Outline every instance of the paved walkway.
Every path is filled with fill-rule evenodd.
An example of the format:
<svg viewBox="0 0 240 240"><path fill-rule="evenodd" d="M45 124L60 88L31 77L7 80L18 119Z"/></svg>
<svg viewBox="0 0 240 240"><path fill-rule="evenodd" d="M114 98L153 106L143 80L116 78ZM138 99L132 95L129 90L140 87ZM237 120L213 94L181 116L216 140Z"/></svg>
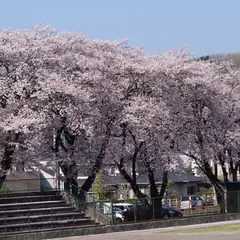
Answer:
<svg viewBox="0 0 240 240"><path fill-rule="evenodd" d="M240 224L240 220L236 221L231 221L214 223L195 225L176 227L167 228L163 228L147 230L142 230L125 232L121 232L106 234L83 236L63 238L55 239L53 240L194 240L204 240L202 239L209 240L240 240L240 229L238 233L222 233L198 234L166 233L163 232L168 232L172 230L179 230L184 229L205 227L212 226L220 226L230 224Z"/></svg>

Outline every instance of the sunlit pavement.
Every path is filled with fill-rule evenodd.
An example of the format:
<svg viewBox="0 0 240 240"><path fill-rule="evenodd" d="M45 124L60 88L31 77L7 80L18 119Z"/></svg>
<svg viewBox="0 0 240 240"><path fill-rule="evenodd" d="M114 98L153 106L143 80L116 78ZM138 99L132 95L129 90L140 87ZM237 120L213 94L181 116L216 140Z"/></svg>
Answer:
<svg viewBox="0 0 240 240"><path fill-rule="evenodd" d="M235 221L230 221L214 223L203 224L186 226L166 228L153 229L147 230L140 230L125 232L121 232L106 234L83 236L63 238L53 239L56 240L85 240L83 239L90 240L204 240L240 240L240 229L238 233L222 233L224 232L219 233L199 234L195 234L169 233L169 231L174 230L179 230L184 229L205 227L212 226L220 226L230 224L240 224L240 220Z"/></svg>

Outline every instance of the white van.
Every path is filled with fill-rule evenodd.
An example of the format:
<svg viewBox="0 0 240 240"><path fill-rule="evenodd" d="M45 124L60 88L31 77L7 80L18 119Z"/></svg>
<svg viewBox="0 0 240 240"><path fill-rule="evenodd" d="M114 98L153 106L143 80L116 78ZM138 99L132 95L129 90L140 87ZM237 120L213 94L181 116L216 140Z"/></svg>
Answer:
<svg viewBox="0 0 240 240"><path fill-rule="evenodd" d="M186 209L192 208L200 206L205 206L205 203L200 196L195 196L191 195L189 196L185 196L181 198L181 210Z"/></svg>
<svg viewBox="0 0 240 240"><path fill-rule="evenodd" d="M134 210L134 205L129 203L114 203L113 206L118 208L124 211L125 213L125 211L129 211Z"/></svg>

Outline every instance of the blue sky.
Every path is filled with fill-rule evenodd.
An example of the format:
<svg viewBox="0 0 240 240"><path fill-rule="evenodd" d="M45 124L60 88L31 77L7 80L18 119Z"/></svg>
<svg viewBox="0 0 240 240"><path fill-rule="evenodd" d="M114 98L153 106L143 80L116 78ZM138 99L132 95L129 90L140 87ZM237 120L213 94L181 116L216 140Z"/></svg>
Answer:
<svg viewBox="0 0 240 240"><path fill-rule="evenodd" d="M240 17L240 0L131 0L2 0L0 7L0 29L7 28L27 28L32 25L39 24L48 25L59 30L66 30L83 33L92 38L108 40L112 40L129 38L131 45L135 45L143 47L147 52L156 53L165 51L174 48L178 48L182 45L187 45L190 52L194 52L197 56L215 53L219 53L240 52L240 33L239 29Z"/></svg>

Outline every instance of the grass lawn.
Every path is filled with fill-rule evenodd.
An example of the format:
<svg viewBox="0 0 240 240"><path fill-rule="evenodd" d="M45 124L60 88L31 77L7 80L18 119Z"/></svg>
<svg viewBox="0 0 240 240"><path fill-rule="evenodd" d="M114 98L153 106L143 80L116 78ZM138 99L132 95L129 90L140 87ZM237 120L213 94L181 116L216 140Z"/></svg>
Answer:
<svg viewBox="0 0 240 240"><path fill-rule="evenodd" d="M240 234L240 224L230 224L228 225L217 226L205 227L193 228L177 230L168 231L160 232L156 232L156 234L171 233L191 234L195 234L210 233L235 233L239 232Z"/></svg>

